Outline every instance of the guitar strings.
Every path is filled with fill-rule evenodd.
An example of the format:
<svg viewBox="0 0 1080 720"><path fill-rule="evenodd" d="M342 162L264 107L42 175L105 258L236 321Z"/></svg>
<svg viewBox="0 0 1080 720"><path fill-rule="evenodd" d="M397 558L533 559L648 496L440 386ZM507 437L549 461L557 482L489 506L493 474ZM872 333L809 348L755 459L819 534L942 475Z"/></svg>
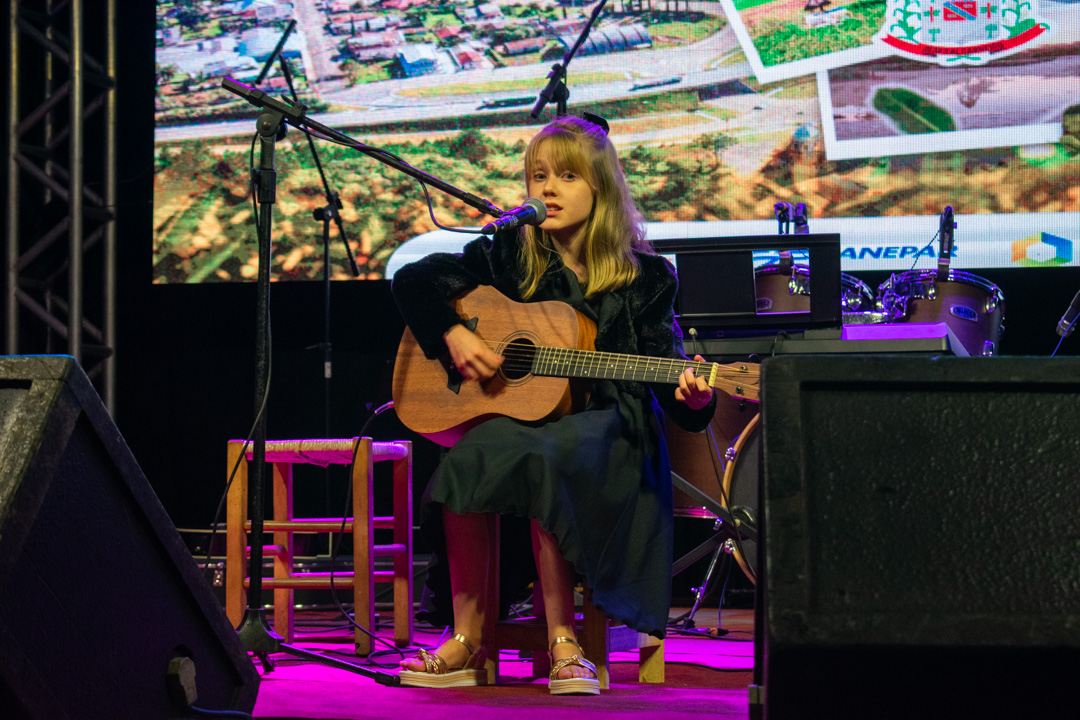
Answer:
<svg viewBox="0 0 1080 720"><path fill-rule="evenodd" d="M530 372L538 356L545 353L554 357L560 354L573 360L576 366L594 369L603 369L611 366L613 357L616 371L620 370L634 374L653 374L656 381L664 381L659 375L664 373L672 383L677 383L677 379L687 367L693 368L696 375L709 375L714 364L709 362L687 361L671 358L654 358L575 349L555 348L511 343L507 344L481 339L488 346L493 349L503 346L502 356L504 356L503 369L517 372ZM631 368L630 362L639 361Z"/></svg>

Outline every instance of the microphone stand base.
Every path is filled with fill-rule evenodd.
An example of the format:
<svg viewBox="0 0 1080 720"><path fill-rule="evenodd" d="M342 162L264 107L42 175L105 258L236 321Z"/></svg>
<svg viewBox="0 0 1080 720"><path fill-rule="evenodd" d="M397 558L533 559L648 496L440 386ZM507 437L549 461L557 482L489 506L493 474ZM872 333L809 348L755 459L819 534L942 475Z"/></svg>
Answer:
<svg viewBox="0 0 1080 720"><path fill-rule="evenodd" d="M383 685L393 687L400 686L400 678L395 674L372 670L352 663L305 650L283 642L283 638L270 627L264 609L247 607L237 632L244 648L255 655L262 664L265 674L274 671L274 663L270 653L285 653L294 657L312 661L331 667L344 670L367 677Z"/></svg>

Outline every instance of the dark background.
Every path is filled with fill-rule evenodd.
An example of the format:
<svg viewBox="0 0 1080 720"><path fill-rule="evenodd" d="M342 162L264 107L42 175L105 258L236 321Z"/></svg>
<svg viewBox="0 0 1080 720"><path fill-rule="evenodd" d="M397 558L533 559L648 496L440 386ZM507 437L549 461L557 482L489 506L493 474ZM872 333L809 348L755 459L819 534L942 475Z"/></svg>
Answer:
<svg viewBox="0 0 1080 720"><path fill-rule="evenodd" d="M226 440L245 437L254 418L254 361L255 283L229 283L182 286L151 285L154 91L154 3L143 0L120 1L118 99L120 106L119 200L117 210L119 255L116 423L175 524L181 528L209 528L226 480ZM334 376L330 384L329 435L344 437L357 434L373 408L389 400L394 355L403 325L393 304L388 281L334 282L331 294L331 337L334 353ZM311 348L323 340L324 286L317 282L274 283L271 292L272 342L272 382L268 410L268 436L274 438L323 436L325 411L322 350ZM1002 355L1048 355L1059 340L1053 329L1080 285L1080 268L967 269L1001 285L1006 301L1006 329L1001 346ZM297 514L339 512L345 498L343 480L319 471L297 487ZM438 448L406 431L389 412L374 421L368 433L378 439L416 439L415 486L418 495L438 458ZM677 524L677 546L686 547L708 534L708 521L680 520ZM1080 347L1080 332L1066 340L1058 354L1076 354ZM676 583L676 596L702 574L694 568ZM889 273L858 273L875 290ZM101 296L96 277L87 276L86 296ZM321 224L313 220L307 229L315 240L320 237ZM985 418L987 425L1009 424L1009 418ZM962 225L955 234L961 253L965 237ZM27 344L23 352L41 351Z"/></svg>

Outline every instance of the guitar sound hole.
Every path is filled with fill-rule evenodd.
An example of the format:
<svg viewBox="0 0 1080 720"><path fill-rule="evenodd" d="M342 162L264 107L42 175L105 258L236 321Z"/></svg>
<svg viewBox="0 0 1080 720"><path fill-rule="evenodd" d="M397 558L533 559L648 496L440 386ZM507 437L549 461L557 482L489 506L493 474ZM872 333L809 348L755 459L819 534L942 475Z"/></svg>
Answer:
<svg viewBox="0 0 1080 720"><path fill-rule="evenodd" d="M517 338L506 345L503 350L504 361L500 368L500 372L507 380L512 382L522 379L531 373L537 347L529 340L524 338Z"/></svg>

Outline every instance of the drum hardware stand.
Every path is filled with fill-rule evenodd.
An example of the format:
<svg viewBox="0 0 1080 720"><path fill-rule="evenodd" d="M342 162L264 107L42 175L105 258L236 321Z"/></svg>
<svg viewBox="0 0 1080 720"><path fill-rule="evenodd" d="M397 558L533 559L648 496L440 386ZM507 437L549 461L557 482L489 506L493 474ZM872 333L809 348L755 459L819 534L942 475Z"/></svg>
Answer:
<svg viewBox="0 0 1080 720"><path fill-rule="evenodd" d="M691 588L695 594L694 602L682 624L682 630L688 630L694 627L694 617L704 598L716 568L717 564L722 552L726 555L725 559L729 564L735 548L731 537L724 539L716 546L705 574L700 586ZM714 531L721 530L722 522L718 519L714 525ZM719 618L717 635L726 635L727 631L719 627Z"/></svg>
<svg viewBox="0 0 1080 720"><path fill-rule="evenodd" d="M693 589L695 593L695 603L682 624L684 629L692 628L693 617L699 607L716 567L721 552L731 553L734 549L734 538L739 537L756 542L758 538L754 513L748 508L741 506L734 507L731 511L676 473L671 473L673 488L687 494L695 504L700 505L716 515L714 526L714 535L690 551L674 563L672 569L672 576L676 575L710 552L713 554L701 586Z"/></svg>
<svg viewBox="0 0 1080 720"><path fill-rule="evenodd" d="M424 183L435 187L485 213L499 218L504 212L489 201L466 192L436 177L423 172L386 152L360 143L334 129L306 117L307 108L301 104L291 104L225 77L221 86L261 109L256 124L260 146L260 165L252 170L257 202L261 209L257 218L258 253L259 263L257 289L255 398L256 420L252 435L253 459L249 487L248 508L251 525L248 569L249 583L245 611L237 632L243 646L260 660L267 673L273 669L270 653L281 652L366 676L383 685L401 686L397 675L370 669L301 649L283 642L283 638L271 629L261 604L264 521L263 488L266 472L266 414L260 409L269 384L269 311L272 211L276 198L275 142L284 138L287 123L345 144Z"/></svg>

